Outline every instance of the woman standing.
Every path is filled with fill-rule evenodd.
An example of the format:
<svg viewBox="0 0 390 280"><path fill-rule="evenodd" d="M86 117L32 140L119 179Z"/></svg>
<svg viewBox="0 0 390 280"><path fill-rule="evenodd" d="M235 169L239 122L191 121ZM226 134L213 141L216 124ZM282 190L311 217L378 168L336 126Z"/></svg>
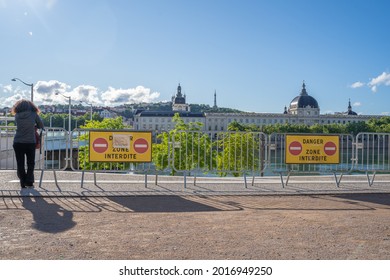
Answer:
<svg viewBox="0 0 390 280"><path fill-rule="evenodd" d="M36 127L43 130L43 123L39 115L40 111L36 105L31 101L22 99L16 102L11 111L11 113L15 115L16 129L16 133L14 139L13 148L14 148L17 165L17 174L20 181L21 188L29 187L33 187L34 179L35 155L35 143L36 145L35 131ZM25 159L27 159L27 173L25 167Z"/></svg>

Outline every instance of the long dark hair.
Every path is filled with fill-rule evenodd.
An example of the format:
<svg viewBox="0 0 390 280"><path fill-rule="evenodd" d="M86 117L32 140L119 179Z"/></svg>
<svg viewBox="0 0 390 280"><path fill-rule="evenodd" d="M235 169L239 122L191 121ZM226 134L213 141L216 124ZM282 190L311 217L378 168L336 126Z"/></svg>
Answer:
<svg viewBox="0 0 390 280"><path fill-rule="evenodd" d="M20 113L25 111L29 111L36 112L38 115L40 112L39 108L32 102L32 101L24 99L22 99L16 102L11 110L11 112L14 116L16 113Z"/></svg>

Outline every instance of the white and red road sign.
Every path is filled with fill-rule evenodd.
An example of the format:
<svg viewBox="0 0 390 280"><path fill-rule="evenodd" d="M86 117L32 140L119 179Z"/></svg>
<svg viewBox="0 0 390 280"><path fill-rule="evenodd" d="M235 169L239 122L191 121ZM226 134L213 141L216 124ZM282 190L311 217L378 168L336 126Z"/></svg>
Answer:
<svg viewBox="0 0 390 280"><path fill-rule="evenodd" d="M108 148L108 143L106 139L104 138L98 138L96 139L95 139L92 146L93 146L93 150L98 153L105 153Z"/></svg>
<svg viewBox="0 0 390 280"><path fill-rule="evenodd" d="M296 156L300 154L302 151L302 145L301 143L297 141L294 141L290 143L289 147L289 151L292 155Z"/></svg>
<svg viewBox="0 0 390 280"><path fill-rule="evenodd" d="M324 145L324 151L326 155L330 156L334 155L337 151L337 147L335 143L333 142L326 142Z"/></svg>
<svg viewBox="0 0 390 280"><path fill-rule="evenodd" d="M149 145L147 140L143 138L139 138L133 142L133 147L135 152L141 154L146 153L144 152L148 151Z"/></svg>
<svg viewBox="0 0 390 280"><path fill-rule="evenodd" d="M285 140L285 164L337 164L340 162L339 141L339 136L335 135L326 135L304 134L297 135L287 134Z"/></svg>
<svg viewBox="0 0 390 280"><path fill-rule="evenodd" d="M152 162L152 135L151 131L144 131L104 130L101 131L95 130L89 132L89 158L90 162Z"/></svg>

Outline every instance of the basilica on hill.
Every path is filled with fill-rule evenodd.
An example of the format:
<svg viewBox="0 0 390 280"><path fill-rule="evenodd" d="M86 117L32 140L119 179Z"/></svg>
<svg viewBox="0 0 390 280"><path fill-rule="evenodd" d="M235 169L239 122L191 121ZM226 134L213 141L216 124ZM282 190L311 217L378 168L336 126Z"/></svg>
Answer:
<svg viewBox="0 0 390 280"><path fill-rule="evenodd" d="M321 114L319 105L316 99L308 93L305 82L303 82L301 91L299 95L293 98L288 107L286 106L283 113L254 113L250 112L234 113L221 113L215 112L193 113L190 110L190 106L186 102L186 96L182 94L182 89L180 84L178 85L176 95L172 97L172 111L151 111L145 110L137 113L134 117L134 129L142 130L167 131L174 128L174 124L172 122L172 118L175 113L178 113L186 123L193 122L199 122L203 124L203 131L211 133L226 131L229 123L236 122L247 125L252 124L258 126L290 123L291 124L304 124L308 125L321 124L343 124L361 122L365 122L372 118L381 117L373 115L359 115L352 110L351 102L349 101L346 112L331 114ZM217 108L216 99L216 93L214 93L214 104L213 108Z"/></svg>

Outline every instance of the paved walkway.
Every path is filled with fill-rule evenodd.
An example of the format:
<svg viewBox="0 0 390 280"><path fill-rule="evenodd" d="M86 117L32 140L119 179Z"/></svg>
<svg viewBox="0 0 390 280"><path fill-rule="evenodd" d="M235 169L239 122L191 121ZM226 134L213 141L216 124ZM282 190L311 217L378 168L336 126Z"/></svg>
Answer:
<svg viewBox="0 0 390 280"><path fill-rule="evenodd" d="M42 173L38 170L35 175L36 181L34 189L21 190L15 171L1 170L0 175L0 196L6 197L21 196L52 196L56 197L103 196L178 195L292 195L362 193L390 193L390 175L376 175L373 186L369 186L366 175L344 175L338 187L333 175L319 176L291 176L287 185L283 186L279 176L256 177L252 186L252 177L247 177L246 187L244 178L220 177L211 178L197 177L186 177L186 183L183 176L165 176L145 175L96 173L96 184L93 173L86 173L83 180L81 172L63 171L54 172L50 171L44 171L41 184L38 183Z"/></svg>

